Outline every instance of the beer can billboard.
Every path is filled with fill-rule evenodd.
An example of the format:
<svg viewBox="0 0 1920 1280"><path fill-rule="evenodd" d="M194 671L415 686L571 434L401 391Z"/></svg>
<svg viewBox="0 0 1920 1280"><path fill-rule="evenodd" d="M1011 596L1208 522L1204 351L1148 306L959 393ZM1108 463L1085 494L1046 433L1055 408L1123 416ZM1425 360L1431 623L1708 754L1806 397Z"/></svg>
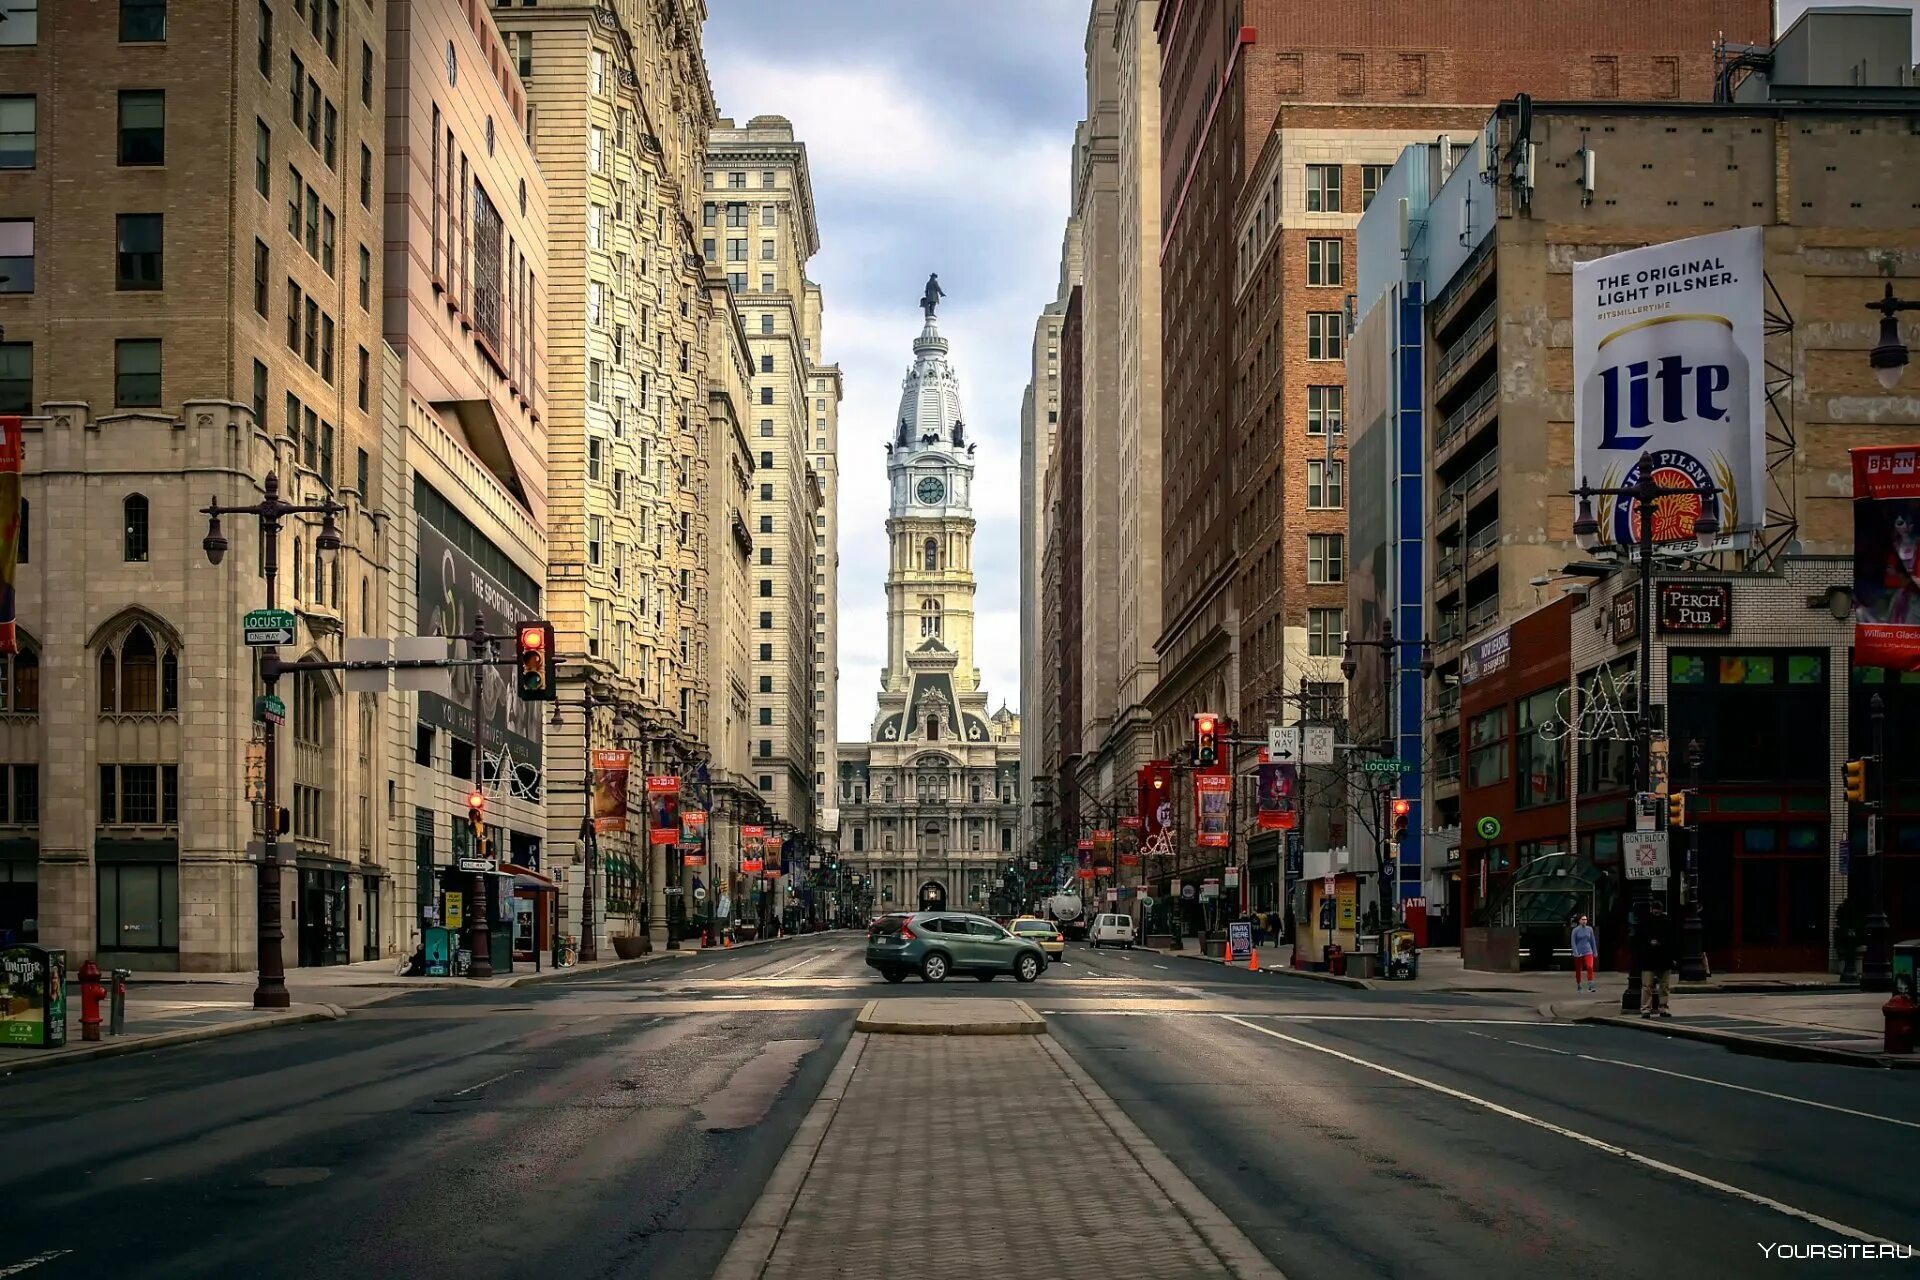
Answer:
<svg viewBox="0 0 1920 1280"><path fill-rule="evenodd" d="M1761 229L1744 228L1657 244L1574 265L1573 291L1575 482L1602 488L1628 488L1648 473L1661 487L1696 491L1655 501L1655 541L1678 544L1695 539L1694 522L1711 510L1722 532L1702 546L1731 547L1765 522L1764 251ZM1594 499L1600 544L1627 545L1637 541L1641 514L1631 499L1611 494Z"/></svg>

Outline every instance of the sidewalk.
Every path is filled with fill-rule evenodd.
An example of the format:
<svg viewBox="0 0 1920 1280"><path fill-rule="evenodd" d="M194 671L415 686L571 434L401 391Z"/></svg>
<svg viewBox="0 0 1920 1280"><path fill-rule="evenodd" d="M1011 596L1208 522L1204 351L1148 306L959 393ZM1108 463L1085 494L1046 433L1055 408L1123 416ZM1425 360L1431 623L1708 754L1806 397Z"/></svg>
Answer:
<svg viewBox="0 0 1920 1280"><path fill-rule="evenodd" d="M902 1273L902 1246L921 1259L966 1259L970 1275L1017 1275L1037 1269L1052 1280L1190 1280L1200 1277L1281 1278L1234 1225L1152 1145L1048 1035L936 1036L856 1033L720 1265L714 1280L773 1280L834 1276L849 1280L887 1280ZM1009 1227L1030 1222L1041 1205L1048 1205L1049 1232L1068 1248L1037 1248L1034 1233ZM901 1116L911 1116L915 1131L938 1136L934 1144L901 1141ZM1071 1193L1061 1197L1063 1171L1069 1174Z"/></svg>
<svg viewBox="0 0 1920 1280"><path fill-rule="evenodd" d="M1558 1019L1609 1025L1722 1044L1739 1051L1794 1060L1851 1063L1857 1065L1920 1068L1920 1055L1891 1056L1883 1053L1883 994L1847 990L1830 993L1693 994L1674 1001L1674 1017L1650 1020L1621 1011L1619 996L1553 1001L1545 1009Z"/></svg>

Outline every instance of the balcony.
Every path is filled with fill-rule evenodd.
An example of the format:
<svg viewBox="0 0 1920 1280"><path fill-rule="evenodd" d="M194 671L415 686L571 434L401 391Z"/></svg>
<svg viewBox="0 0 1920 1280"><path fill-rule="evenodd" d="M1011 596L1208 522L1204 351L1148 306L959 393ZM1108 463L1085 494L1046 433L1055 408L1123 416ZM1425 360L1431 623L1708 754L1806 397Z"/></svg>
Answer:
<svg viewBox="0 0 1920 1280"><path fill-rule="evenodd" d="M1443 613L1434 634L1435 645L1446 645L1456 641L1464 635L1465 629L1461 612L1457 609Z"/></svg>
<svg viewBox="0 0 1920 1280"><path fill-rule="evenodd" d="M1444 396L1451 388L1451 384L1476 358L1492 348L1489 337L1493 332L1498 315L1498 307L1488 307L1463 335L1441 354L1435 368L1434 381L1436 396Z"/></svg>
<svg viewBox="0 0 1920 1280"><path fill-rule="evenodd" d="M1479 630L1498 618L1500 612L1499 599L1497 593L1469 607L1466 616L1466 633L1471 634Z"/></svg>
<svg viewBox="0 0 1920 1280"><path fill-rule="evenodd" d="M1443 793L1457 796L1460 785L1460 759L1456 753L1435 758L1433 767L1434 787L1436 795Z"/></svg>
<svg viewBox="0 0 1920 1280"><path fill-rule="evenodd" d="M1491 377L1461 405L1441 420L1435 436L1432 464L1437 468L1443 466L1471 437L1471 432L1493 419L1498 396L1499 380L1497 375Z"/></svg>
<svg viewBox="0 0 1920 1280"><path fill-rule="evenodd" d="M1493 479L1497 475L1499 467L1499 453L1497 447L1491 450L1465 472L1442 490L1436 507L1436 518L1443 518L1449 513L1458 509L1461 503L1470 500L1476 490Z"/></svg>
<svg viewBox="0 0 1920 1280"><path fill-rule="evenodd" d="M1465 557L1468 563L1472 564L1497 547L1500 541L1500 524L1497 518L1469 534L1466 542Z"/></svg>

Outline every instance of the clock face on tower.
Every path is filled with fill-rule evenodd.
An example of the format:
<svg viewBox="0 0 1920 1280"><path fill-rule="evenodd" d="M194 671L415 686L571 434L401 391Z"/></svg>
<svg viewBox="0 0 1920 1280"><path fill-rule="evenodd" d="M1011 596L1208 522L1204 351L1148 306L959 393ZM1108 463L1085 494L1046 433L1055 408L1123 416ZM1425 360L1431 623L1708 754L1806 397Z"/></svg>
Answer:
<svg viewBox="0 0 1920 1280"><path fill-rule="evenodd" d="M917 487L917 495L920 502L930 505L940 504L945 494L944 482L938 477L929 476L921 479Z"/></svg>

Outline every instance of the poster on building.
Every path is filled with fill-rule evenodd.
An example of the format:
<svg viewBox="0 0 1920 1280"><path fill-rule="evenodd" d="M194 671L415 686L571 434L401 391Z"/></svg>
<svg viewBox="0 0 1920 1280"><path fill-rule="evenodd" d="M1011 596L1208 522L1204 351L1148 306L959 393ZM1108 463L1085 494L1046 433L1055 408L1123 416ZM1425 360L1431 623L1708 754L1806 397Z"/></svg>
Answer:
<svg viewBox="0 0 1920 1280"><path fill-rule="evenodd" d="M677 843L680 832L680 779L674 775L647 775L646 783L649 823L649 843L659 845L672 845Z"/></svg>
<svg viewBox="0 0 1920 1280"><path fill-rule="evenodd" d="M1851 449L1854 489L1854 553L1855 665L1920 672L1920 445Z"/></svg>
<svg viewBox="0 0 1920 1280"><path fill-rule="evenodd" d="M708 829L708 814L705 810L689 809L682 812L680 822L680 843L688 852L703 852L706 846Z"/></svg>
<svg viewBox="0 0 1920 1280"><path fill-rule="evenodd" d="M491 571L423 514L417 522L418 633L456 637L470 630L478 614L492 632L507 630L517 621L539 617L539 586L466 525L462 538L488 557ZM482 700L488 773L516 779L519 765L539 766L542 758L542 703L517 698L509 675L482 667L455 667L450 670L451 697L423 691L418 694L419 721L470 743L475 741L474 680L485 671ZM439 519L451 526L465 521L429 488L416 487L416 500L428 499ZM500 575L520 574L521 581L505 586ZM455 646L459 657L467 657L463 643Z"/></svg>
<svg viewBox="0 0 1920 1280"><path fill-rule="evenodd" d="M592 812L595 832L626 832L628 817L628 789L631 753L627 750L596 750L591 753Z"/></svg>
<svg viewBox="0 0 1920 1280"><path fill-rule="evenodd" d="M1120 827L1116 834L1116 854L1120 866L1135 866L1139 864L1143 819L1137 815L1125 815L1120 820Z"/></svg>
<svg viewBox="0 0 1920 1280"><path fill-rule="evenodd" d="M1507 667L1511 654L1511 631L1504 629L1471 645L1463 651L1459 671L1459 683L1464 686L1501 672Z"/></svg>
<svg viewBox="0 0 1920 1280"><path fill-rule="evenodd" d="M1701 547L1731 547L1764 523L1766 511L1765 287L1762 231L1750 227L1656 244L1575 264L1573 310L1575 480L1599 488L1625 488L1648 476L1662 487L1690 491L1656 500L1652 529L1657 543L1695 540L1694 522L1710 510L1720 522L1720 533ZM1599 545L1629 545L1637 540L1640 516L1636 504L1619 494L1595 498Z"/></svg>
<svg viewBox="0 0 1920 1280"><path fill-rule="evenodd" d="M17 653L16 577L22 531L22 475L24 464L24 447L21 417L13 415L0 415L0 655Z"/></svg>
<svg viewBox="0 0 1920 1280"><path fill-rule="evenodd" d="M1264 830L1291 830L1297 823L1298 765L1288 762L1266 762L1258 766L1258 826Z"/></svg>
<svg viewBox="0 0 1920 1280"><path fill-rule="evenodd" d="M1204 847L1227 847L1230 842L1229 822L1232 774L1200 774L1195 777L1196 823L1196 843Z"/></svg>

